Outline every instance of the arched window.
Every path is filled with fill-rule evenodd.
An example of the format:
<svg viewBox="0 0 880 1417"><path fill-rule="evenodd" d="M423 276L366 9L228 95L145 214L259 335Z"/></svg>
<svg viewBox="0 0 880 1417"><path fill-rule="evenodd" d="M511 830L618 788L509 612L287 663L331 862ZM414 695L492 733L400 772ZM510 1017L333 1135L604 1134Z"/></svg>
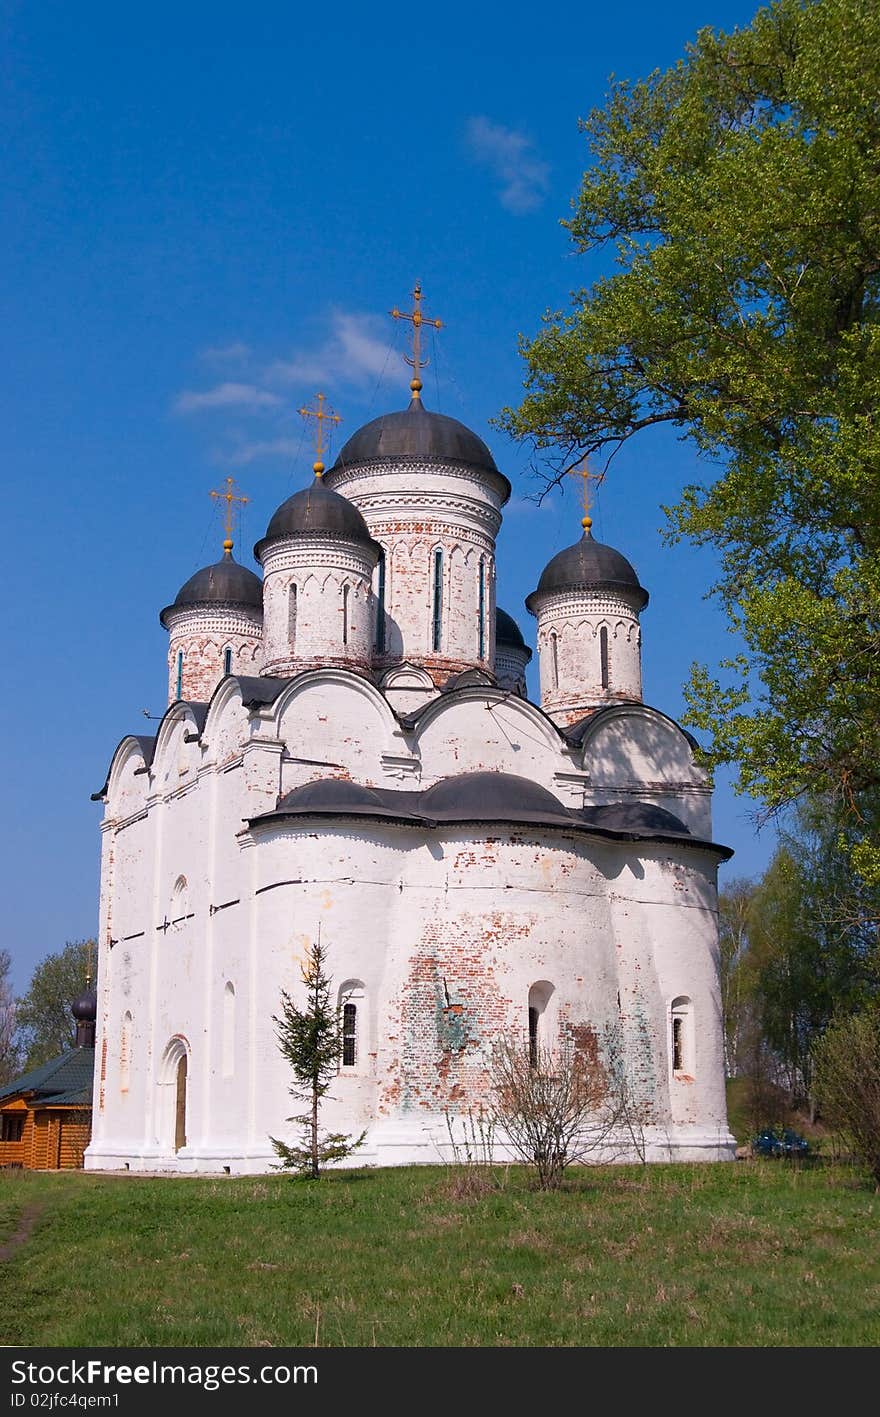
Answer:
<svg viewBox="0 0 880 1417"><path fill-rule="evenodd" d="M292 653L295 645L297 622L297 588L295 583L291 583L289 589L288 613L289 621L288 636L289 634L289 648Z"/></svg>
<svg viewBox="0 0 880 1417"><path fill-rule="evenodd" d="M432 651L440 652L442 640L442 606L443 584L443 552L441 548L436 548L433 557L433 606L432 629Z"/></svg>
<svg viewBox="0 0 880 1417"><path fill-rule="evenodd" d="M361 1051L362 1041L360 1036L364 1018L363 1008L365 991L363 983L359 980L347 980L340 988L338 996L338 1005L341 1028L342 1049L340 1059L340 1071L359 1070L361 1063Z"/></svg>
<svg viewBox="0 0 880 1417"><path fill-rule="evenodd" d="M224 991L223 1002L222 1059L222 1074L224 1078L232 1077L234 1072L235 1048L235 989L232 981L227 981Z"/></svg>
<svg viewBox="0 0 880 1417"><path fill-rule="evenodd" d="M478 574L479 578L478 585L478 611L479 617L478 640L478 657L481 661L486 658L485 611L485 595L486 589L485 560L482 556L479 561Z"/></svg>
<svg viewBox="0 0 880 1417"><path fill-rule="evenodd" d="M693 1027L693 1012L691 1000L685 996L680 996L672 1000L670 1026L670 1041L672 1072L674 1076L685 1077L693 1077L695 1065Z"/></svg>
<svg viewBox="0 0 880 1417"><path fill-rule="evenodd" d="M350 587L346 583L343 588L342 597L342 615L343 619L342 630L342 641L344 646L348 646L349 628L349 603Z"/></svg>
<svg viewBox="0 0 880 1417"><path fill-rule="evenodd" d="M232 648L227 646L224 651L224 656L223 660L224 668L224 675L229 675L232 671L232 657L233 653Z"/></svg>
<svg viewBox="0 0 880 1417"><path fill-rule="evenodd" d="M608 690L609 684L609 652L608 631L606 625L600 626L600 655L601 687Z"/></svg>
<svg viewBox="0 0 880 1417"><path fill-rule="evenodd" d="M550 646L550 666L551 688L558 689L558 654L557 635L555 631L551 631L549 636Z"/></svg>
<svg viewBox="0 0 880 1417"><path fill-rule="evenodd" d="M547 1028L543 1027L543 1017L554 991L554 985L548 981L542 980L535 983L530 987L528 997L528 1046L530 1066L534 1068L538 1066L541 1051L548 1048Z"/></svg>
<svg viewBox="0 0 880 1417"><path fill-rule="evenodd" d="M177 657L176 680L176 699L179 701L182 697L182 681L184 658L183 650L179 650Z"/></svg>
<svg viewBox="0 0 880 1417"><path fill-rule="evenodd" d="M123 1018L120 1042L120 1091L128 1092L130 1084L130 1069L132 1022L132 1016L130 1011L126 1011Z"/></svg>
<svg viewBox="0 0 880 1417"><path fill-rule="evenodd" d="M342 1053L342 1066L347 1067L354 1067L357 1059L357 1006L352 1003L347 1003L343 1006Z"/></svg>
<svg viewBox="0 0 880 1417"><path fill-rule="evenodd" d="M386 566L384 550L379 557L376 576L376 609L375 646L377 653L385 652L386 638L385 609L386 589Z"/></svg>

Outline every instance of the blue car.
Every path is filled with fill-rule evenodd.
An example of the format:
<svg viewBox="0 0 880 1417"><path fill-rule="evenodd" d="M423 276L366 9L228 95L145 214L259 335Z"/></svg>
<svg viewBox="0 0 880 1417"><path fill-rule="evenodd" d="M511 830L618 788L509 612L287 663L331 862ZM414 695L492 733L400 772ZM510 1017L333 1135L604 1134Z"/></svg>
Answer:
<svg viewBox="0 0 880 1417"><path fill-rule="evenodd" d="M760 1156L785 1157L804 1157L810 1152L809 1144L805 1138L792 1130L786 1129L765 1129L752 1138L751 1145L753 1153Z"/></svg>

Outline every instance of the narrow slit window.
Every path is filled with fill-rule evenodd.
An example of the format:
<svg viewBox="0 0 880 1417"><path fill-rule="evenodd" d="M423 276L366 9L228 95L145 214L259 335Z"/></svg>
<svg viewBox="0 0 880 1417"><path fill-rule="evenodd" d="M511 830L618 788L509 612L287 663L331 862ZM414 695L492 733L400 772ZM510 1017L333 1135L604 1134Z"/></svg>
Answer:
<svg viewBox="0 0 880 1417"><path fill-rule="evenodd" d="M376 622L375 631L375 648L378 653L383 653L385 649L386 634L385 621L386 571L385 556L383 551L379 558L377 568Z"/></svg>
<svg viewBox="0 0 880 1417"><path fill-rule="evenodd" d="M434 551L433 602L432 647L433 652L439 652L441 648L442 632L442 602L443 580L443 551L439 548Z"/></svg>
<svg viewBox="0 0 880 1417"><path fill-rule="evenodd" d="M343 1008L343 1031L342 1038L343 1044L342 1061L343 1067L354 1067L356 1062L357 1042L357 1006L352 1003L346 1003Z"/></svg>
<svg viewBox="0 0 880 1417"><path fill-rule="evenodd" d="M343 628L342 638L344 647L348 645L349 629L349 599L350 589L347 583L343 588L342 602Z"/></svg>
<svg viewBox="0 0 880 1417"><path fill-rule="evenodd" d="M671 1059L673 1076L689 1079L693 1078L695 1066L694 1057L693 1014L691 1000L685 996L680 996L673 1000L671 1011Z"/></svg>
<svg viewBox="0 0 880 1417"><path fill-rule="evenodd" d="M551 687L554 689L558 688L558 648L556 631L550 633L550 657Z"/></svg>
<svg viewBox="0 0 880 1417"><path fill-rule="evenodd" d="M600 626L600 656L601 678L601 687L608 690L609 684L609 657L608 634L607 626Z"/></svg>
<svg viewBox="0 0 880 1417"><path fill-rule="evenodd" d="M529 1053L529 1063L531 1068L536 1068L538 1063L538 1030L539 1010L533 1006L528 1007L528 1031Z"/></svg>
<svg viewBox="0 0 880 1417"><path fill-rule="evenodd" d="M292 583L289 589L289 603L288 607L289 625L289 646L291 651L293 651L296 637L297 619L297 590L296 585Z"/></svg>
<svg viewBox="0 0 880 1417"><path fill-rule="evenodd" d="M481 661L486 658L485 631L485 560L480 557L479 566L479 577L478 594L479 602L478 657Z"/></svg>
<svg viewBox="0 0 880 1417"><path fill-rule="evenodd" d="M179 700L182 698L182 683L184 656L183 651L179 650L177 657L176 684L176 699Z"/></svg>
<svg viewBox="0 0 880 1417"><path fill-rule="evenodd" d="M232 670L232 649L228 646L224 651L224 674L227 675L231 674Z"/></svg>

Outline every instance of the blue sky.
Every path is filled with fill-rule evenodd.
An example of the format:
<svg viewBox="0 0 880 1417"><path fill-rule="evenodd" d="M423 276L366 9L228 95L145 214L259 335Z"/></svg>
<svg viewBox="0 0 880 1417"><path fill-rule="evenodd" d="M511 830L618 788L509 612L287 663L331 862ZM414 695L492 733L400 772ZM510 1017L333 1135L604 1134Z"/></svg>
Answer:
<svg viewBox="0 0 880 1417"><path fill-rule="evenodd" d="M235 551L245 565L275 506L310 477L311 448L296 410L321 388L344 417L338 437L408 400L402 329L386 316L422 280L427 310L444 320L425 377L425 404L461 419L486 438L515 489L499 543L499 601L535 640L523 602L549 557L580 534L575 492L534 507L529 453L492 430L488 420L522 393L517 339L601 272L601 264L573 255L562 227L587 157L576 121L604 99L609 75L636 78L673 63L699 28L748 23L756 6L725 0L630 1L627 6L506 4L355 7L343 0L328 11L281 3L0 3L3 146L0 221L4 311L1 328L7 687L3 696L4 908L0 942L14 954L14 983L23 990L39 957L97 929L100 808L91 802L117 741L165 707L164 635L156 615L193 571L219 556L223 528L208 492L231 473L249 497ZM629 556L653 598L643 618L645 699L677 717L690 662L734 649L719 611L703 598L714 576L711 553L661 545L661 509L687 481L709 476L686 445L662 431L627 446L600 495L593 533ZM738 850L726 876L760 871L774 846L769 829L756 838L750 805L718 784L715 836Z"/></svg>

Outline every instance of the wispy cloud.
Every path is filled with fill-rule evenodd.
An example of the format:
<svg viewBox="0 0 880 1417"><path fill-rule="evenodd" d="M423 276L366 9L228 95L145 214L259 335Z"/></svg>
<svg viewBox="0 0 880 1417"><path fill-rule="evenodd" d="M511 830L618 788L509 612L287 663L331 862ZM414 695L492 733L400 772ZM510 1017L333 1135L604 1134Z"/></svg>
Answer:
<svg viewBox="0 0 880 1417"><path fill-rule="evenodd" d="M223 452L223 462L236 466L247 466L254 462L262 459L275 458L289 459L295 457L301 448L301 442L292 438L279 438L242 443L238 448L231 452Z"/></svg>
<svg viewBox="0 0 880 1417"><path fill-rule="evenodd" d="M499 200L506 209L518 215L536 209L545 198L549 187L550 166L537 154L533 141L523 132L491 121L483 115L468 119L465 132L466 143L473 160L488 169L499 185Z"/></svg>
<svg viewBox="0 0 880 1417"><path fill-rule="evenodd" d="M386 371L393 350L381 319L368 314L331 310L323 319L318 335L302 337L285 357L270 362L265 353L243 344L220 345L200 352L200 361L221 367L224 360L230 373L238 362L243 377L237 382L230 379L205 389L186 389L178 393L172 405L178 415L215 415L223 430L224 447L215 449L215 458L226 466L241 467L272 460L296 460L310 437L296 411L320 389L328 393L333 404L340 397L344 406L346 388L357 399L358 391L371 391Z"/></svg>
<svg viewBox="0 0 880 1417"><path fill-rule="evenodd" d="M251 348L246 344L240 341L218 346L212 346L201 351L200 357L208 363L221 364L240 364L246 362L251 353Z"/></svg>
<svg viewBox="0 0 880 1417"><path fill-rule="evenodd" d="M330 315L330 333L315 348L296 351L288 358L274 362L266 372L266 379L288 385L332 384L337 387L347 384L363 386L379 378L386 368L389 357L389 340L380 338L378 321L373 316L336 311Z"/></svg>
<svg viewBox="0 0 880 1417"><path fill-rule="evenodd" d="M184 391L175 398L174 409L181 414L217 409L236 409L240 411L259 411L279 406L283 402L279 396L252 384L225 382L211 389L203 391Z"/></svg>
<svg viewBox="0 0 880 1417"><path fill-rule="evenodd" d="M505 505L504 510L505 519L526 513L533 517L539 509L534 498L525 496L513 495Z"/></svg>

